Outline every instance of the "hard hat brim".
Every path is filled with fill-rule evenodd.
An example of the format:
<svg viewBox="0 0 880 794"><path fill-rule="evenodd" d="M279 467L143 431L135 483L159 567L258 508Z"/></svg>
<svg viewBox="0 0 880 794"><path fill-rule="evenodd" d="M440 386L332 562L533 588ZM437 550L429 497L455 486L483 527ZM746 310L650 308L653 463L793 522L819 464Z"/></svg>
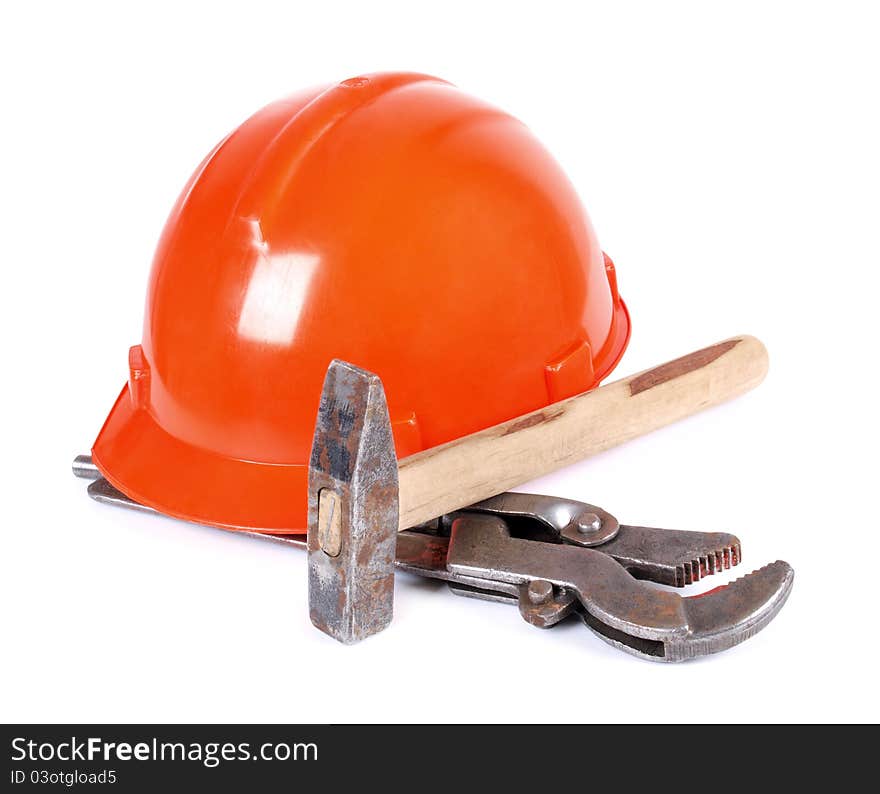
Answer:
<svg viewBox="0 0 880 794"><path fill-rule="evenodd" d="M306 497L308 474L308 464L268 464L225 457L181 441L165 431L146 410L135 410L126 384L117 399L92 449L92 457L101 474L116 488L134 501L176 518L222 528L279 533L305 534L307 525Z"/></svg>

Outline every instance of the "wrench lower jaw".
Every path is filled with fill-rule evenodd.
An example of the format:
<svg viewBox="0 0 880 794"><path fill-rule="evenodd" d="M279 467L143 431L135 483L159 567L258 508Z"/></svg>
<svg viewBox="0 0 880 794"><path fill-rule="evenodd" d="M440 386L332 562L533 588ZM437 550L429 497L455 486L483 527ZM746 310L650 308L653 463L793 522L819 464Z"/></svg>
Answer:
<svg viewBox="0 0 880 794"><path fill-rule="evenodd" d="M585 609L580 610L579 614L587 627L603 640L620 650L646 660L672 663L685 661L727 650L751 638L771 622L785 604L793 587L794 571L785 561L776 561L739 579L701 595L682 599L688 627L687 631L668 634L663 639L637 636L608 625Z"/></svg>
<svg viewBox="0 0 880 794"><path fill-rule="evenodd" d="M778 560L752 572L728 584L698 596L684 599L686 612L691 633L685 641L668 643L667 652L670 661L681 661L729 649L754 636L772 621L787 601L793 587L794 571L788 563Z"/></svg>

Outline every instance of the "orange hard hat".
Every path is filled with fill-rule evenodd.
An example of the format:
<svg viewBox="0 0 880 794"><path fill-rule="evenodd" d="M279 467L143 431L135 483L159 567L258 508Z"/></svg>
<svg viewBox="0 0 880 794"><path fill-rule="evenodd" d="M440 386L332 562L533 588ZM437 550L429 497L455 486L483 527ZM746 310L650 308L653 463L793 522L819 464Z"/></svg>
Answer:
<svg viewBox="0 0 880 794"><path fill-rule="evenodd" d="M222 141L197 168L175 205L161 237L150 275L142 343L129 351L129 378L92 448L94 462L107 480L131 499L175 517L228 528L300 533L306 529L308 459L323 379L330 360L339 357L378 374L384 383L399 458L465 435L594 387L616 365L628 341L630 325L611 261L604 256L577 195L558 165L525 126L510 116L440 80L417 74L373 74L298 94L263 108Z"/></svg>

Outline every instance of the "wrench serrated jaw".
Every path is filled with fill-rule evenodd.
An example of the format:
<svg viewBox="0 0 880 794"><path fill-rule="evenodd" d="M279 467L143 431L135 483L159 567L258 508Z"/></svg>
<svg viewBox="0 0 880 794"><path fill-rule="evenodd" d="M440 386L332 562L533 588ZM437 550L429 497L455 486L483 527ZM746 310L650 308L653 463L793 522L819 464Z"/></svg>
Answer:
<svg viewBox="0 0 880 794"><path fill-rule="evenodd" d="M738 540L730 536L734 540L720 548L675 566L675 579L674 586L683 587L697 582L706 576L737 566L742 559L741 546Z"/></svg>
<svg viewBox="0 0 880 794"><path fill-rule="evenodd" d="M599 547L602 552L612 557L636 577L675 587L682 587L699 581L705 577L738 565L742 560L741 541L733 534L662 529L650 527L621 525L618 535L612 540Z"/></svg>

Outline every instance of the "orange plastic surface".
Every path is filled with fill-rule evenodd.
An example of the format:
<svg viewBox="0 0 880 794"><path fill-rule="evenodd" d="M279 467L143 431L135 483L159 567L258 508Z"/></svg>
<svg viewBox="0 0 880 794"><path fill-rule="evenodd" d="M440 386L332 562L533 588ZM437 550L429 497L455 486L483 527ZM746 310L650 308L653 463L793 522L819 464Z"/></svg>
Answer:
<svg viewBox="0 0 880 794"><path fill-rule="evenodd" d="M307 466L322 380L331 358L341 358L380 374L386 390L399 458L453 439L594 387L615 366L629 339L629 317L617 293L613 264L605 259L575 191L551 156L521 122L437 79L413 74L375 74L293 96L264 108L224 139L197 169L175 205L160 240L150 276L142 343L130 351L129 378L91 450L105 478L131 498L173 516L222 527L300 533L306 529Z"/></svg>

